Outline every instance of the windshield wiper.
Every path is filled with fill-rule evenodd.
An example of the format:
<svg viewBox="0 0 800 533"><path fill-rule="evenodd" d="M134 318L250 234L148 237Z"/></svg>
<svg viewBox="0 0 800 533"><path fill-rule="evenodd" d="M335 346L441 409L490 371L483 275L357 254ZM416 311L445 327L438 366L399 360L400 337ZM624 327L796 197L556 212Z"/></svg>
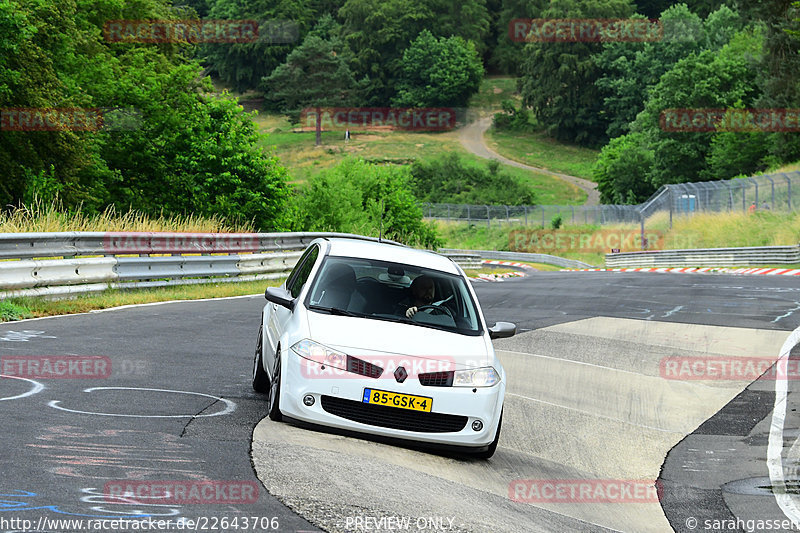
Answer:
<svg viewBox="0 0 800 533"><path fill-rule="evenodd" d="M343 309L332 307L327 307L316 305L310 305L309 309L324 311L329 313L333 315L353 317L363 317L363 315L348 311Z"/></svg>

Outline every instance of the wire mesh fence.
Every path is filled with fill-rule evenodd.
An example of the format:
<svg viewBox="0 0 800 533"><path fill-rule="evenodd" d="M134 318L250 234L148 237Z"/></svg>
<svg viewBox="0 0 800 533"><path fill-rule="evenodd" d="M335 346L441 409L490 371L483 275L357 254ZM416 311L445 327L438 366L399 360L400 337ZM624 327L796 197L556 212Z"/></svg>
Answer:
<svg viewBox="0 0 800 533"><path fill-rule="evenodd" d="M663 185L646 202L636 205L609 205L587 206L542 205L528 206L448 204L444 203L422 203L424 217L433 219L463 221L490 226L503 224L549 226L554 217L560 215L563 224L573 225L586 224L601 225L627 223L639 223L659 212L669 213L670 221L676 216L685 216L703 212L751 212L764 210L790 212L800 208L800 171L795 171L719 181L699 182Z"/></svg>

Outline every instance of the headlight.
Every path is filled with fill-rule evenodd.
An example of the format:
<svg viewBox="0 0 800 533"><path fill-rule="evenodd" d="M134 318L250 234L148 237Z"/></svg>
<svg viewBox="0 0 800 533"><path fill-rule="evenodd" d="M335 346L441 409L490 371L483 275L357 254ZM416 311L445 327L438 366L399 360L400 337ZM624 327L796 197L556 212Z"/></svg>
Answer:
<svg viewBox="0 0 800 533"><path fill-rule="evenodd" d="M343 370L347 370L347 355L305 338L292 346L292 350L301 357L311 360L324 365L329 365Z"/></svg>
<svg viewBox="0 0 800 533"><path fill-rule="evenodd" d="M492 367L482 367L482 368L454 371L453 386L468 387L492 387L500 381L497 371Z"/></svg>

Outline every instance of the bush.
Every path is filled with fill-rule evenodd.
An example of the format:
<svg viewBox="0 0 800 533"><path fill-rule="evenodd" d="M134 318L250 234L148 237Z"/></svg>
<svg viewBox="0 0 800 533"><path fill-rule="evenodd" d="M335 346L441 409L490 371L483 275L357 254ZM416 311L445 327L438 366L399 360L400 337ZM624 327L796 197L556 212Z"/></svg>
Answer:
<svg viewBox="0 0 800 533"><path fill-rule="evenodd" d="M550 225L551 229L555 230L559 229L562 225L563 219L560 213L558 213L551 218Z"/></svg>
<svg viewBox="0 0 800 533"><path fill-rule="evenodd" d="M517 109L511 100L504 100L501 105L504 112L495 114L493 118L493 125L497 130L520 131L526 132L535 130L536 126L535 121L530 110L522 105Z"/></svg>
<svg viewBox="0 0 800 533"><path fill-rule="evenodd" d="M372 165L360 159L346 159L335 167L312 178L297 198L296 229L300 231L330 231L354 233L377 237L381 231L385 238L427 247L436 247L441 244L432 225L423 221L422 209L412 191L411 178L408 167Z"/></svg>
<svg viewBox="0 0 800 533"><path fill-rule="evenodd" d="M451 153L440 158L415 162L411 167L411 173L414 179L416 193L420 201L426 202L443 203L522 205L533 205L536 199L534 191L527 185L519 182L510 175L499 171L499 162L494 160L487 162L485 167L467 164L457 154Z"/></svg>

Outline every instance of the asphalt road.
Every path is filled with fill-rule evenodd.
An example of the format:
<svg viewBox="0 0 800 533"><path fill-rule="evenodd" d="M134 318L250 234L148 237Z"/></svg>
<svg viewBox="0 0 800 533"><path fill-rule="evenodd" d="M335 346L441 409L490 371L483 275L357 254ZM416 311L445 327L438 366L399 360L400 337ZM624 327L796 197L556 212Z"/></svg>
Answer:
<svg viewBox="0 0 800 533"><path fill-rule="evenodd" d="M280 465L259 464L257 478L250 456L252 430L267 413L263 398L249 388L252 357L263 296L236 299L163 304L0 325L0 356L11 365L30 356L96 357L91 361L111 364L93 376L83 373L79 379L0 378L0 418L2 425L0 531L22 530L9 519L30 520L41 531L77 531L76 525L38 524L39 516L51 519L142 517L202 521L208 530L243 530L245 516L282 531L315 531L319 530L281 502L287 502L304 516L320 516L327 501L332 517L340 503L336 491L321 492L310 510L303 496L320 487L303 485L307 471L296 474ZM561 389L575 392L598 383L611 394L619 379L575 370L592 364L606 373L636 371L644 377L631 381L631 391L658 373L635 357L640 346L647 346L650 363L678 345L698 353L730 351L738 327L751 346L771 347L799 324L800 289L790 277L573 272L535 274L523 279L476 285L488 321L516 321L522 334L498 346L506 363L574 377ZM580 530L627 529L625 525L661 512L660 527L676 526L699 501L708 502L708 516L716 514L714 503L729 505L724 497L671 498L663 511L652 507L617 521L614 510L602 507L517 504L497 495L514 475L624 475L628 468L656 477L652 464L666 462L661 477L673 484L664 491L667 496L678 494L696 481L670 474L672 466L685 471L680 442L737 396L748 383L722 384L683 419L673 409L668 416L650 408L632 409L636 404L603 406L616 412L604 415L563 394L555 406L511 396L508 401L521 414L536 404L536 418L563 421L551 435L527 435L525 443L508 441L496 457L506 459L501 470L494 459L476 469L473 463L346 437L336 437L282 423L254 445L270 456L298 462L327 480L321 465L337 464L337 445L368 447L372 456L363 469L383 477L390 471L410 485L395 484L395 495L408 495L421 479L438 491L430 505L483 495L512 531L515 517L542 530ZM586 426L621 436L631 420L609 420L636 413L640 425L667 424L670 438L657 441L659 453L632 462L603 442L579 437ZM188 486L191 481L211 481L217 490L198 501L169 501L106 497L109 487L138 487L133 482L178 481ZM748 399L747 409L760 417L751 431L770 423L774 393ZM541 471L515 472L516 459L535 438ZM259 482L259 477L293 487L292 494L274 498ZM785 455L792 458L796 422L788 417ZM357 492L371 481L338 478L339 488ZM257 499L236 498L236 486L257 489ZM742 464L736 463L736 474L702 479L706 482L741 479ZM721 430L703 446L719 446L732 430ZM406 467L412 458L419 465L436 463L429 474ZM319 464L302 453L302 446L319 451ZM767 514L775 512L774 499L760 498ZM765 458L748 462L764 477ZM293 445L270 450L270 438ZM547 387L518 396L553 394ZM750 446L745 453L760 457L764 450ZM20 378L19 367L2 367ZM439 507L441 520L451 508ZM723 428L737 420L720 419ZM523 418L510 426L524 428ZM486 476L496 463L495 478ZM589 341L592 353L581 354ZM751 511L758 502L740 507Z"/></svg>

